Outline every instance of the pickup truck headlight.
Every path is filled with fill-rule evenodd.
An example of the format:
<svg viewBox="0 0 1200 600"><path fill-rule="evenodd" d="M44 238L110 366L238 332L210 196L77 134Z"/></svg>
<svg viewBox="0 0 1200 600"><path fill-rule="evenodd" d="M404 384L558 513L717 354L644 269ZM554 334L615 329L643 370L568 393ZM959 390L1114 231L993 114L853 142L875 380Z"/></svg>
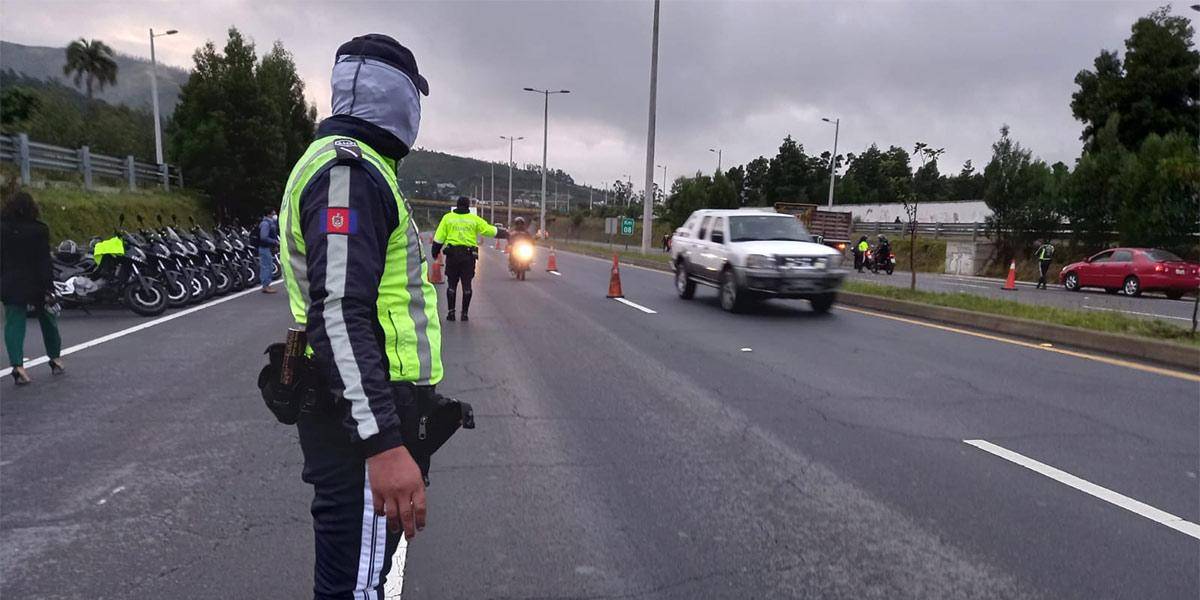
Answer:
<svg viewBox="0 0 1200 600"><path fill-rule="evenodd" d="M746 257L746 268L757 269L774 269L776 266L776 261L774 256L768 255L761 255L753 254Z"/></svg>
<svg viewBox="0 0 1200 600"><path fill-rule="evenodd" d="M842 255L832 255L826 258L826 265L825 265L827 269L835 269L839 267L842 259Z"/></svg>

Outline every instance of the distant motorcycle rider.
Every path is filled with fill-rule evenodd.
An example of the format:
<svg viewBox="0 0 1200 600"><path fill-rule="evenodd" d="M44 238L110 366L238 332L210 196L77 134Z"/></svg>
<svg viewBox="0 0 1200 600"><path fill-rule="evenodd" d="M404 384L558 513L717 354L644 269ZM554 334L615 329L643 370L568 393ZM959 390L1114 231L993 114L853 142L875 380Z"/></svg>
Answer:
<svg viewBox="0 0 1200 600"><path fill-rule="evenodd" d="M878 236L874 259L876 265L882 265L884 260L885 260L890 256L891 252L890 241L882 234Z"/></svg>
<svg viewBox="0 0 1200 600"><path fill-rule="evenodd" d="M443 216L434 234L432 248L432 253L435 260L443 251L446 256L447 299L448 303L447 321L456 321L456 305L457 289L461 281L463 293L462 302L462 321L469 321L469 309L473 293L472 285L478 253L478 235L503 239L507 238L507 231L490 224L470 211L470 198L463 196L458 198L455 209Z"/></svg>
<svg viewBox="0 0 1200 600"><path fill-rule="evenodd" d="M517 243L523 241L532 245L534 242L534 238L528 231L528 226L526 220L522 217L516 217L513 222L512 229L508 231L508 245L509 249L508 260L510 270L514 270L514 255L511 250Z"/></svg>

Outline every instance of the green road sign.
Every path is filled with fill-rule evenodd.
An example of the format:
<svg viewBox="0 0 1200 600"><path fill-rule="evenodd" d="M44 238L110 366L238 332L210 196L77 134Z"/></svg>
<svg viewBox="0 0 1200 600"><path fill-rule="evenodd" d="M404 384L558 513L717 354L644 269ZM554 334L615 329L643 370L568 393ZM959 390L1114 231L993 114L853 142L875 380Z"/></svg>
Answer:
<svg viewBox="0 0 1200 600"><path fill-rule="evenodd" d="M632 236L634 232L635 222L634 218L622 218L621 223L621 235Z"/></svg>

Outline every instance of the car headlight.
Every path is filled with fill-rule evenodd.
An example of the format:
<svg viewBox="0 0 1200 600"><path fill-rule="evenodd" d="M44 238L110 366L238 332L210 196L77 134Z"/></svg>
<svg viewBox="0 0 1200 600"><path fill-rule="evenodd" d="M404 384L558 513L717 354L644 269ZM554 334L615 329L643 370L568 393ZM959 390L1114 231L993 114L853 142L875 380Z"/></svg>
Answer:
<svg viewBox="0 0 1200 600"><path fill-rule="evenodd" d="M773 255L763 255L753 254L746 257L746 268L759 269L772 269L776 267L776 261Z"/></svg>

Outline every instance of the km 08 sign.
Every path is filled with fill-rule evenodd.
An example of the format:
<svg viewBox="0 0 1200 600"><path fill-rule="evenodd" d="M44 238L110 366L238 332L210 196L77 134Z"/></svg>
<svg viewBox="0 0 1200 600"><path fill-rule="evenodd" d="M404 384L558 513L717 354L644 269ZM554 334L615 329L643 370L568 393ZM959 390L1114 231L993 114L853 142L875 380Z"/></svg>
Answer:
<svg viewBox="0 0 1200 600"><path fill-rule="evenodd" d="M620 223L621 227L621 235L632 236L634 232L635 220L632 218L625 217L627 218L622 218Z"/></svg>

